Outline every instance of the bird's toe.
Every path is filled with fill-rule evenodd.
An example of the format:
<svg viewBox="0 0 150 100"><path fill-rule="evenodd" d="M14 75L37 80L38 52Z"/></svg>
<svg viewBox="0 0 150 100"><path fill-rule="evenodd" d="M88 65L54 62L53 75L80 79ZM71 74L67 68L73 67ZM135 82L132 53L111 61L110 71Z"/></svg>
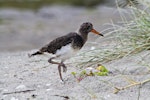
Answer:
<svg viewBox="0 0 150 100"><path fill-rule="evenodd" d="M63 67L63 72L66 72L67 70L67 68L65 64L63 63L61 63L62 69Z"/></svg>
<svg viewBox="0 0 150 100"><path fill-rule="evenodd" d="M67 67L65 66L63 66L63 72L67 72Z"/></svg>

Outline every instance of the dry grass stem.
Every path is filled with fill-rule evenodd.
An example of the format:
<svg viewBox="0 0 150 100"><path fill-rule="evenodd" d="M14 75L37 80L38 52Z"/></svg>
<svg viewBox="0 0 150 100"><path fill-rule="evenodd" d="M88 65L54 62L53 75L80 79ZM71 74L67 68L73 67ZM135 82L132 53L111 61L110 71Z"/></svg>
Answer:
<svg viewBox="0 0 150 100"><path fill-rule="evenodd" d="M150 82L150 79L146 79L148 80L145 80L141 82L137 82L132 80L132 83L124 87L115 87L114 94L117 94L119 91L127 89L134 86L140 85L140 86L148 82Z"/></svg>

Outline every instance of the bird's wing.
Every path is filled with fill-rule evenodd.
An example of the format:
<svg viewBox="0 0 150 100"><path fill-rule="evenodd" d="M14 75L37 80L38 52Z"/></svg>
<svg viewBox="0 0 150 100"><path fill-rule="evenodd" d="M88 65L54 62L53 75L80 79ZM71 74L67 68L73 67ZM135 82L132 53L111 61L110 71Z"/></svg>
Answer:
<svg viewBox="0 0 150 100"><path fill-rule="evenodd" d="M55 39L45 46L47 50L47 52L55 54L58 49L62 49L60 48L72 42L74 37L78 36L78 34L74 32L73 32L71 33L70 33L64 36L60 37L59 37Z"/></svg>

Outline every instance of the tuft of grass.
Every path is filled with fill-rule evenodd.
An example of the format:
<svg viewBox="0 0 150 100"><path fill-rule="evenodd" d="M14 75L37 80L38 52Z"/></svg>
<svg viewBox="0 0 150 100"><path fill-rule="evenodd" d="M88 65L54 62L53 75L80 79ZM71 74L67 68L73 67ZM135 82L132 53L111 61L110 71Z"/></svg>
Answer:
<svg viewBox="0 0 150 100"><path fill-rule="evenodd" d="M150 13L147 12L148 8L144 10L141 10L134 7L132 7L131 12L132 19L131 21L127 21L126 19L127 18L122 15L121 16L123 23L122 25L112 24L114 23L110 24L114 27L104 30L107 31L113 28L113 31L111 31L106 34L108 36L104 39L107 40L111 39L116 42L113 46L109 46L101 48L97 48L93 50L81 52L78 57L79 60L77 61L76 62L78 66L83 67L87 66L86 67L95 65L101 63L103 63L118 59L123 58L123 57L139 53L146 50L150 50Z"/></svg>

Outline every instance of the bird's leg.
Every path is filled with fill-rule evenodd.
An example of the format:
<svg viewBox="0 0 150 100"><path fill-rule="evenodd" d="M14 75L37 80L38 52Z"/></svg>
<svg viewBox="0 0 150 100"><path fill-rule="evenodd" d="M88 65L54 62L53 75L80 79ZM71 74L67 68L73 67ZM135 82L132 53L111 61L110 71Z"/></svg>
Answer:
<svg viewBox="0 0 150 100"><path fill-rule="evenodd" d="M63 81L63 80L61 72L61 65L59 63L58 67L59 75L61 80Z"/></svg>
<svg viewBox="0 0 150 100"><path fill-rule="evenodd" d="M55 62L51 60L57 57L53 57L49 59L48 62L50 63L59 65L63 67L63 72L66 72L67 71L67 67L66 66L63 62L62 60L61 63Z"/></svg>
<svg viewBox="0 0 150 100"><path fill-rule="evenodd" d="M49 59L48 62L53 64L57 64L58 66L59 75L61 80L63 81L62 75L61 72L61 65L63 68L63 72L66 72L67 70L67 68L63 62L62 60L61 63L59 63L51 60L57 57L53 57Z"/></svg>
<svg viewBox="0 0 150 100"><path fill-rule="evenodd" d="M52 64L56 64L59 65L62 64L51 60L56 58L57 57L53 57L49 59L48 62Z"/></svg>

